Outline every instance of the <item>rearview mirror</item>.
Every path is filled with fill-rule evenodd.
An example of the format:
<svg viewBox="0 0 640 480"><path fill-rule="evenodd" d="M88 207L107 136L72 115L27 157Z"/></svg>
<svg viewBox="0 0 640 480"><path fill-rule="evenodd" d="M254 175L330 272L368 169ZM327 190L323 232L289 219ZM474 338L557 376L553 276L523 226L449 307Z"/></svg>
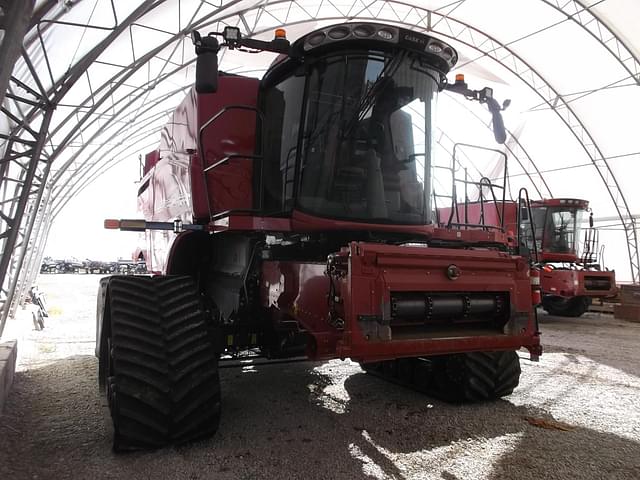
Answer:
<svg viewBox="0 0 640 480"><path fill-rule="evenodd" d="M492 123L493 131L496 142L500 144L504 144L506 140L506 132L503 119L501 112L502 108L495 99L491 97L487 97L486 101L488 108L492 115Z"/></svg>
<svg viewBox="0 0 640 480"><path fill-rule="evenodd" d="M218 63L217 54L219 50L219 41L214 37L210 36L202 37L197 31L193 31L191 35L192 40L196 48L196 76L195 87L197 93L214 93L217 91L218 79Z"/></svg>

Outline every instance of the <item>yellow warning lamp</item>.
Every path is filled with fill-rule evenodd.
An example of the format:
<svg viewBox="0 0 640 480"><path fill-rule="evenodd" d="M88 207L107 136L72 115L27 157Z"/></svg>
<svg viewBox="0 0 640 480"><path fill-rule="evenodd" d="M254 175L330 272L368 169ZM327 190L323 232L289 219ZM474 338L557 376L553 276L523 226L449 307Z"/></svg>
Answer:
<svg viewBox="0 0 640 480"><path fill-rule="evenodd" d="M286 39L286 33L285 29L281 28L279 28L275 30L275 39Z"/></svg>
<svg viewBox="0 0 640 480"><path fill-rule="evenodd" d="M464 74L460 73L459 73L455 75L455 81L454 85L458 87L459 88L466 89L467 87Z"/></svg>

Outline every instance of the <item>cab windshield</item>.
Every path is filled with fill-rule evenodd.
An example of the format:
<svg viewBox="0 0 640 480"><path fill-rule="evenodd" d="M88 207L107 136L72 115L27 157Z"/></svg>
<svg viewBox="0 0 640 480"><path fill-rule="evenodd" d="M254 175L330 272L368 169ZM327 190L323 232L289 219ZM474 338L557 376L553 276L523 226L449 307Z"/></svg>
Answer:
<svg viewBox="0 0 640 480"><path fill-rule="evenodd" d="M422 224L430 221L429 192L424 187L430 183L429 176L433 112L439 77L419 56L404 52L392 57L370 52L366 54L341 54L318 60L311 68L307 78L306 101L301 144L297 207L304 211L326 217L380 223Z"/></svg>
<svg viewBox="0 0 640 480"><path fill-rule="evenodd" d="M569 254L577 254L579 245L581 226L584 210L575 208L553 207L538 209L538 218L534 215L536 226L536 239L541 245L543 252Z"/></svg>

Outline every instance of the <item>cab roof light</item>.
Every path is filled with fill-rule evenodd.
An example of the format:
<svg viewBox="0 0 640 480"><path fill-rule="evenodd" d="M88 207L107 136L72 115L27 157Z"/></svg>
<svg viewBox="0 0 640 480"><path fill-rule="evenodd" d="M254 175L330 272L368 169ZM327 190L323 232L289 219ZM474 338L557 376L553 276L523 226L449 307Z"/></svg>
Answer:
<svg viewBox="0 0 640 480"><path fill-rule="evenodd" d="M375 34L375 30L371 25L363 24L361 25L357 25L357 26L353 28L353 32L354 36L361 38L365 38L370 37Z"/></svg>
<svg viewBox="0 0 640 480"><path fill-rule="evenodd" d="M350 28L345 25L341 25L343 26L338 26L333 28L328 31L328 35L330 39L336 40L340 40L345 38L349 36L351 32Z"/></svg>
<svg viewBox="0 0 640 480"><path fill-rule="evenodd" d="M348 41L369 39L374 42L381 41L400 45L414 51L422 52L440 58L449 68L441 67L442 69L449 70L457 63L458 58L454 49L441 40L433 38L423 33L414 32L390 25L374 23L345 23L326 27L311 33L304 37L302 48L306 52L332 42Z"/></svg>
<svg viewBox="0 0 640 480"><path fill-rule="evenodd" d="M275 31L274 38L277 39L286 39L286 30L282 28L277 28Z"/></svg>
<svg viewBox="0 0 640 480"><path fill-rule="evenodd" d="M442 53L444 49L444 45L439 42L435 41L431 41L428 45L427 48L433 53L438 54Z"/></svg>

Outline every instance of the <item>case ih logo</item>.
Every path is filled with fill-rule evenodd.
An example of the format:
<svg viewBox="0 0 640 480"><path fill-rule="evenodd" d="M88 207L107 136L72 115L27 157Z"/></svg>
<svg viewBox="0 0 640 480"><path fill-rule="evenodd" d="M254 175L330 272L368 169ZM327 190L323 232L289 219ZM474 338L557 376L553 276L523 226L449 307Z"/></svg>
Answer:
<svg viewBox="0 0 640 480"><path fill-rule="evenodd" d="M422 38L409 34L405 34L404 36L404 40L421 45L425 45L426 44L426 40Z"/></svg>

